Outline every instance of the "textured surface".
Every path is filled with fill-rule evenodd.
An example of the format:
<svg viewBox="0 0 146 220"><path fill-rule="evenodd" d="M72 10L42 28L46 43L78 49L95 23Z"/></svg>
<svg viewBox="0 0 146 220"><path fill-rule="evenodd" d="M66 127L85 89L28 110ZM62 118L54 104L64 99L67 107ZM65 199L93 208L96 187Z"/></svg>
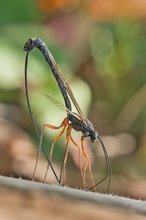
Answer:
<svg viewBox="0 0 146 220"><path fill-rule="evenodd" d="M72 219L75 217L86 220L87 219L110 219L114 220L118 219L120 220L124 219L137 220L145 219L146 211L146 202L142 201L133 200L115 196L109 195L105 195L97 193L86 192L78 190L66 188L66 187L53 186L27 181L20 179L16 179L4 177L0 177L0 219L7 220L12 219L10 220L25 219L52 219L56 220L59 219Z"/></svg>

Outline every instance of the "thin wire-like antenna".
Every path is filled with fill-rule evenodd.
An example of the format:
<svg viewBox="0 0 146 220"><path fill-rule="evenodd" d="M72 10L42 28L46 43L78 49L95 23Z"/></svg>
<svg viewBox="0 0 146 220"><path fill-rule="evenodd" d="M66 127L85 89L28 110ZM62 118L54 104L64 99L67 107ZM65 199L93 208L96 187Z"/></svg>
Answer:
<svg viewBox="0 0 146 220"><path fill-rule="evenodd" d="M25 86L26 98L28 109L32 123L39 139L40 139L40 134L35 121L32 113L29 99L28 87L27 82L27 73L28 59L29 51L27 51L25 61ZM41 147L46 158L50 166L55 177L58 182L60 182L59 178L58 178L56 173L53 167L51 162L48 157L45 149L42 143Z"/></svg>
<svg viewBox="0 0 146 220"><path fill-rule="evenodd" d="M88 189L91 190L92 189L101 183L106 179L109 177L108 184L107 192L109 193L110 186L112 174L111 162L110 162L108 154L105 146L100 136L98 136L98 138L101 144L103 151L106 163L106 165L107 169L105 177L102 179L100 181L90 188Z"/></svg>

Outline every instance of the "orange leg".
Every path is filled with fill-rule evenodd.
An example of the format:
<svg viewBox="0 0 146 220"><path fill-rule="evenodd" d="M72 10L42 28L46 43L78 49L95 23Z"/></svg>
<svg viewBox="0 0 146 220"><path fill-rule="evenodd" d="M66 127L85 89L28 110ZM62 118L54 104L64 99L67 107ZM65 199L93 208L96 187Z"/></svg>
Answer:
<svg viewBox="0 0 146 220"><path fill-rule="evenodd" d="M63 134L67 125L68 125L68 120L66 117L61 124L57 129L61 128L62 127L64 128L62 130L53 141L51 148L49 158L50 156L50 160L51 160L53 152L54 146L54 145L60 138Z"/></svg>
<svg viewBox="0 0 146 220"><path fill-rule="evenodd" d="M65 176L66 170L66 166L68 154L68 146L70 139L70 135L72 127L71 124L68 124L67 130L66 133L66 148L63 161L61 168L60 175L60 181L59 183L61 186L62 182L62 176Z"/></svg>
<svg viewBox="0 0 146 220"><path fill-rule="evenodd" d="M67 163L67 158L68 158L68 145L69 143L67 142L67 144L66 144L66 151L65 150L64 165L63 165L63 173L62 173L61 179L63 179L63 182L65 182L65 179L66 179L66 163ZM62 176L63 176L63 177ZM61 181L62 181L62 180ZM61 183L61 182L60 182Z"/></svg>
<svg viewBox="0 0 146 220"><path fill-rule="evenodd" d="M51 163L51 161L53 152L55 143L58 141L63 134L66 128L67 124L65 124L62 130L53 141L53 143L52 143L49 157ZM45 182L49 167L49 162L47 166L47 167L43 181L44 182Z"/></svg>
<svg viewBox="0 0 146 220"><path fill-rule="evenodd" d="M39 148L37 153L35 166L34 171L32 176L32 180L34 180L34 178L37 166L38 160L40 154L42 142L45 128L48 128L56 130L62 127L66 127L67 123L68 123L68 119L66 117L61 124L60 126L57 126L46 124L43 125L40 138Z"/></svg>
<svg viewBox="0 0 146 220"><path fill-rule="evenodd" d="M92 171L91 162L87 153L85 150L83 143L85 137L83 136L82 135L81 140L82 152L84 156L85 157L87 162L86 163L85 167L84 168L83 183L84 190L86 187L86 173L88 166L89 168L89 170L91 181L94 187L95 193L96 191L94 180Z"/></svg>
<svg viewBox="0 0 146 220"><path fill-rule="evenodd" d="M82 178L82 181L84 179L83 176L82 163L82 161L80 149L77 143L76 143L71 135L71 131L69 135L69 136L72 142L75 146L76 148L77 146L79 158L79 165Z"/></svg>

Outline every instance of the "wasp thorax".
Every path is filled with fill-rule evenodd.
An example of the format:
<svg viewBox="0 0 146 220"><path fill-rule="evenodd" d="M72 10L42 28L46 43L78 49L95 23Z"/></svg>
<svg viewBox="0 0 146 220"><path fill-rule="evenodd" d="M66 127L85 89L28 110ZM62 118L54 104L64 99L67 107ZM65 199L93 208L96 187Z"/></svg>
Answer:
<svg viewBox="0 0 146 220"><path fill-rule="evenodd" d="M92 142L96 141L98 137L98 133L99 132L95 131L93 124L88 120L87 121L87 128L86 128L89 134L87 135L90 137L91 141Z"/></svg>

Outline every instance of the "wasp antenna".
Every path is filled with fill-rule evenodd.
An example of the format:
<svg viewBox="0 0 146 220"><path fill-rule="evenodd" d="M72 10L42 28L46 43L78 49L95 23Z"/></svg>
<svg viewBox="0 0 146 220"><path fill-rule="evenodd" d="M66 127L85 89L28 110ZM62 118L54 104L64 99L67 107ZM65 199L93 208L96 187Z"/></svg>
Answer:
<svg viewBox="0 0 146 220"><path fill-rule="evenodd" d="M108 176L109 177L108 184L107 192L109 193L110 186L112 175L112 173L111 162L109 158L108 153L104 144L100 136L98 136L98 138L101 144L104 154L106 162L107 170L105 178L106 176L105 180Z"/></svg>
<svg viewBox="0 0 146 220"><path fill-rule="evenodd" d="M99 139L100 143L101 144L105 159L106 163L107 171L106 170L106 175L97 183L88 190L91 190L92 189L101 183L106 179L109 177L108 184L107 192L109 193L110 185L111 181L112 173L111 163L109 158L108 153L104 144L100 136L96 137Z"/></svg>

